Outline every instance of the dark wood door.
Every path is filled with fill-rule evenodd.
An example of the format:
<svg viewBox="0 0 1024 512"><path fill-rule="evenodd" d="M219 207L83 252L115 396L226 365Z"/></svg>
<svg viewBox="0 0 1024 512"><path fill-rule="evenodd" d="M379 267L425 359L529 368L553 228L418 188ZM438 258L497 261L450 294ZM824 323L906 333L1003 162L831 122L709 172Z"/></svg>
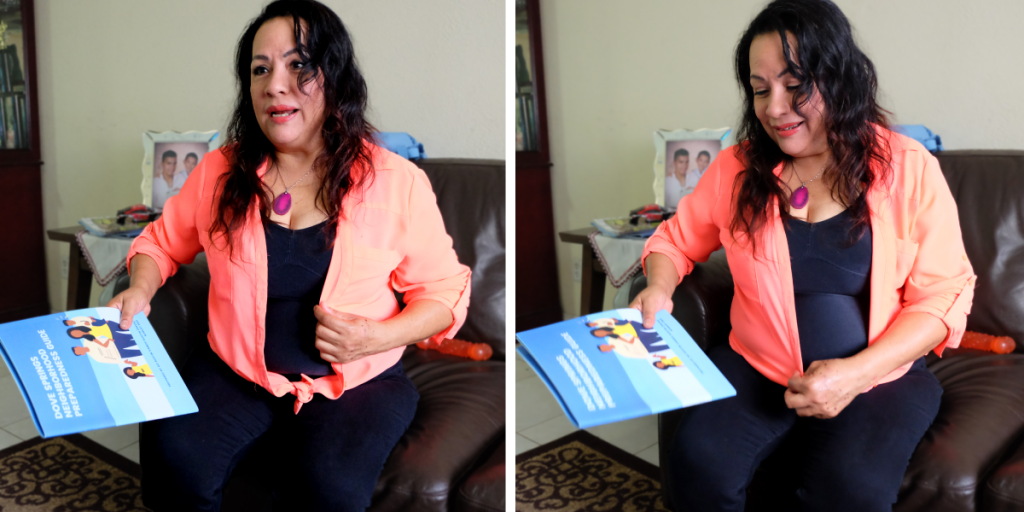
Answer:
<svg viewBox="0 0 1024 512"><path fill-rule="evenodd" d="M33 0L21 0L17 2L0 2L0 87L0 180L3 196L0 200L0 218L4 219L4 243L0 253L0 323L49 313L44 246L45 237L41 188L41 173L35 55L34 10Z"/></svg>
<svg viewBox="0 0 1024 512"><path fill-rule="evenodd" d="M516 330L520 331L563 320L558 283L555 247L550 168L551 167L516 168Z"/></svg>
<svg viewBox="0 0 1024 512"><path fill-rule="evenodd" d="M517 332L561 321L562 313L558 283L551 183L552 168L548 143L547 116L539 6L538 0L516 0L516 115L517 137L516 170L516 318L515 328Z"/></svg>
<svg viewBox="0 0 1024 512"><path fill-rule="evenodd" d="M0 249L0 323L49 313L44 245L44 230L42 212L40 166L36 165L6 166L0 165L0 183L4 184L5 198L0 201L0 218L5 219L4 249Z"/></svg>

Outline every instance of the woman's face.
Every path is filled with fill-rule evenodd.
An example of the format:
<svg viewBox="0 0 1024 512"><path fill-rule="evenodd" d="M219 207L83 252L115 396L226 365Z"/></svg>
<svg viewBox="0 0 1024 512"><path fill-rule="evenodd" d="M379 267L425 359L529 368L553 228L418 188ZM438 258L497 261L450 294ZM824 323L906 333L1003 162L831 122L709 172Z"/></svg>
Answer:
<svg viewBox="0 0 1024 512"><path fill-rule="evenodd" d="M800 81L787 71L781 39L776 33L758 35L753 39L750 49L750 83L754 92L754 112L765 130L785 153L795 158L819 155L828 151L827 136L824 120L826 114L824 104L816 88L809 99L801 108L802 115L793 110L793 98ZM796 41L792 34L787 33L789 45L795 59Z"/></svg>
<svg viewBox="0 0 1024 512"><path fill-rule="evenodd" d="M251 83L250 90L255 115L263 132L278 151L317 151L322 144L321 129L323 124L325 107L321 76L300 90L298 83L298 77L303 65L296 49L293 21L289 18L274 18L263 24L255 34L250 72Z"/></svg>

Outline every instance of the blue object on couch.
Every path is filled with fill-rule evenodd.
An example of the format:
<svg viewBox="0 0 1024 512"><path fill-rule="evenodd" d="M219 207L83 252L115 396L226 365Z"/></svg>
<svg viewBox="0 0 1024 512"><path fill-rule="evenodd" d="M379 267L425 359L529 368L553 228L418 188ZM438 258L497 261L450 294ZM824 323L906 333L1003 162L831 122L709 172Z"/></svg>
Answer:
<svg viewBox="0 0 1024 512"><path fill-rule="evenodd" d="M415 160L427 157L422 144L416 141L412 136L405 132L377 132L376 137L379 145L409 160Z"/></svg>
<svg viewBox="0 0 1024 512"><path fill-rule="evenodd" d="M941 141L941 137L922 125L891 125L892 130L914 139L921 143L928 151L933 152L945 150Z"/></svg>

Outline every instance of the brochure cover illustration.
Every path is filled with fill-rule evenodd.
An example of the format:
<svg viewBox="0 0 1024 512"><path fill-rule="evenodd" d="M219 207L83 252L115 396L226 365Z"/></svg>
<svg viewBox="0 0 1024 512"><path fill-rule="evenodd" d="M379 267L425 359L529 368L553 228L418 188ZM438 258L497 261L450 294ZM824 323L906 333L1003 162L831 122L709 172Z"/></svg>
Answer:
<svg viewBox="0 0 1024 512"><path fill-rule="evenodd" d="M519 333L516 337L522 345L516 350L537 373L575 426L585 428L662 412L735 396L735 390L678 322L666 311L658 311L654 329L643 329L641 312L634 309L620 309L593 314Z"/></svg>
<svg viewBox="0 0 1024 512"><path fill-rule="evenodd" d="M113 308L90 308L32 318L0 325L0 352L27 403L34 422L41 435L45 438L197 412L198 408L146 317L141 313L136 315L129 330L123 331L119 328L120 311Z"/></svg>

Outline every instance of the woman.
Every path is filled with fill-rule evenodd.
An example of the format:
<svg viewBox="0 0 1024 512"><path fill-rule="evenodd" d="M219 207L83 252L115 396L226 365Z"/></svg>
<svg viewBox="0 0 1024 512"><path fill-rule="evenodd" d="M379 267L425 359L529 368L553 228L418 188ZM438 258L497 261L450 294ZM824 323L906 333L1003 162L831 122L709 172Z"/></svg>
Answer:
<svg viewBox="0 0 1024 512"><path fill-rule="evenodd" d="M130 253L131 287L108 304L122 310L122 329L138 311L148 312L153 293L181 265L205 250L210 267L209 346L191 355L181 373L199 407L199 413L143 424L141 439L144 500L154 510L219 510L222 487L233 468L257 439L272 431L281 450L278 464L264 469L273 474L275 499L286 510L361 510L368 507L377 478L388 455L412 420L418 395L399 363L405 345L427 338L450 338L465 319L470 270L458 263L425 174L410 163L371 144L373 129L364 117L368 97L346 30L337 15L314 1L280 1L269 4L241 36L235 63L240 88L225 148L206 155L190 175L180 194L169 200L161 217L134 242ZM400 311L394 292L402 292L407 306Z"/></svg>
<svg viewBox="0 0 1024 512"><path fill-rule="evenodd" d="M674 475L673 498L680 510L741 510L754 469L788 434L802 449L797 500L806 510L891 510L910 456L937 413L942 388L924 365L923 355L959 344L970 308L975 277L964 251L954 202L936 161L920 144L887 130L885 114L875 101L876 79L871 61L855 46L848 21L833 3L819 0L778 0L768 5L752 22L736 48L735 67L745 100L738 145L720 153L692 194L681 201L678 214L650 238L643 256L649 285L631 304L642 311L645 325L653 325L655 311L672 308L671 292L696 263L723 245L735 283L729 343L710 350L708 355L737 389L736 397L688 409L672 441L670 471Z"/></svg>

